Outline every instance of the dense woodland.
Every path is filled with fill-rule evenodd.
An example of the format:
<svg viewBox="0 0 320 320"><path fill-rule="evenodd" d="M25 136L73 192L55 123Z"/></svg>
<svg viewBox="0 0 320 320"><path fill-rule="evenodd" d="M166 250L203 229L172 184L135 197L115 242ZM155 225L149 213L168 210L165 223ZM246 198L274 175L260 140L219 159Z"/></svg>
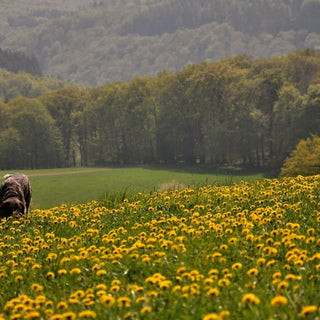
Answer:
<svg viewBox="0 0 320 320"><path fill-rule="evenodd" d="M286 158L301 139L305 139L312 134L320 135L320 52L311 50L303 50L282 57L255 60L243 54L215 62L190 65L177 72L164 71L155 76L136 77L129 82L115 82L91 88L66 87L44 93L35 98L17 97L0 103L0 169L27 168L40 168L74 166L150 164L158 163L175 164L179 163L218 166L232 165L279 171ZM0 75L0 82L10 77Z"/></svg>
<svg viewBox="0 0 320 320"><path fill-rule="evenodd" d="M30 74L35 75L42 76L42 72L38 62L36 58L34 56L30 57L27 56L23 53L16 51L6 50L2 50L0 47L0 68L5 69L14 73L17 73L23 71Z"/></svg>
<svg viewBox="0 0 320 320"><path fill-rule="evenodd" d="M175 72L190 64L217 61L223 58L240 54L245 54L257 59L275 57L307 48L320 49L320 0L314 0L146 0L28 0L28 5L22 0L2 0L1 4L6 9L0 11L0 47L25 52L28 56L37 58L45 75L91 86L100 86L117 81L129 81L135 77L147 75L155 76L163 70Z"/></svg>
<svg viewBox="0 0 320 320"><path fill-rule="evenodd" d="M21 96L29 98L34 98L39 96L47 92L68 86L72 86L64 81L53 78L36 76L21 71L16 74L0 68L0 101L7 102L13 99Z"/></svg>

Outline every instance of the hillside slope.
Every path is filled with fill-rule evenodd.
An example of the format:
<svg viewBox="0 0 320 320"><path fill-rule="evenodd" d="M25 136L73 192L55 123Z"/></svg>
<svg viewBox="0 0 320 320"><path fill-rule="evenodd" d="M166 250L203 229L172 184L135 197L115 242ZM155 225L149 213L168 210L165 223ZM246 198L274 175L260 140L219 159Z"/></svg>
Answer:
<svg viewBox="0 0 320 320"><path fill-rule="evenodd" d="M39 61L45 74L92 86L101 85L111 81L123 80L127 81L138 75L153 75L164 69L176 71L191 63L198 63L203 60L214 61L236 54L246 54L256 58L277 56L300 49L309 48L316 49L320 48L320 25L319 21L320 1L287 0L283 1L267 0L263 1L253 0L196 1L188 0L116 0L93 0L89 1L63 0L49 0L44 3L40 0L28 0L28 9L25 11L25 2L4 0L5 9L0 14L0 47L24 51L30 56L34 54Z"/></svg>

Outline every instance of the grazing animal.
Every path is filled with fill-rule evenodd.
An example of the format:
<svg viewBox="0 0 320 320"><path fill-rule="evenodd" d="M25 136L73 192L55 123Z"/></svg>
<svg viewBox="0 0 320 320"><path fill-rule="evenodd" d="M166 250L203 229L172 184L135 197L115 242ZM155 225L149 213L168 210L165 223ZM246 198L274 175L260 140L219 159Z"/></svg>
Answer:
<svg viewBox="0 0 320 320"><path fill-rule="evenodd" d="M23 174L17 173L15 174L8 174L4 176L5 180L2 184L0 188L0 218L7 218L11 216L18 218L28 213L32 195L32 191L28 177Z"/></svg>

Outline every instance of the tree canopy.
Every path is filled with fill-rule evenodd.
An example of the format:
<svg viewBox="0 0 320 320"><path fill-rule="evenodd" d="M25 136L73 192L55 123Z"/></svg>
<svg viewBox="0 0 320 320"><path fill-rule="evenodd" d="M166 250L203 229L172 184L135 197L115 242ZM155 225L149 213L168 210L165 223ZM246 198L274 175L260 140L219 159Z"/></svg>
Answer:
<svg viewBox="0 0 320 320"><path fill-rule="evenodd" d="M299 142L295 149L291 154L285 161L283 166L281 170L281 176L290 176L303 175L305 176L319 174L320 172L320 136L313 135L306 139Z"/></svg>
<svg viewBox="0 0 320 320"><path fill-rule="evenodd" d="M169 164L203 165L216 167L227 166L239 166L279 172L285 160L300 141L308 138L311 134L320 135L320 55L318 51L306 50L275 58L254 60L243 54L211 63L205 62L190 65L175 73L164 71L155 76L137 77L128 82L114 82L91 88L65 87L47 91L36 97L7 97L8 101L0 102L0 168L24 168L64 166L128 165L164 163ZM26 85L21 80L15 89L19 94ZM13 157L16 161L8 161ZM35 137L40 137L38 143Z"/></svg>

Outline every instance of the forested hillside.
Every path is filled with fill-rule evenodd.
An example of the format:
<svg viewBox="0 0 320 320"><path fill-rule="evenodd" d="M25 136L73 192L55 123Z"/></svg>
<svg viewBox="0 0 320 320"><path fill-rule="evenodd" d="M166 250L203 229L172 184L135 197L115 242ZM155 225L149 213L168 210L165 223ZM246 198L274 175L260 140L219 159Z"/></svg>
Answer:
<svg viewBox="0 0 320 320"><path fill-rule="evenodd" d="M35 75L41 76L43 74L42 73L41 69L37 60L34 56L30 57L27 56L23 53L15 51L7 50L2 50L0 47L0 67L12 72L17 73L22 71L30 74Z"/></svg>
<svg viewBox="0 0 320 320"><path fill-rule="evenodd" d="M34 99L19 97L0 104L0 169L62 167L72 166L121 165L165 163L170 164L196 164L214 166L240 166L279 171L284 161L300 140L314 134L320 135L320 51L305 50L276 58L253 60L249 57L241 55L210 63L205 62L188 66L175 73L164 71L153 77L148 76L135 78L128 82L115 82L102 86L86 89L67 87L45 93Z"/></svg>
<svg viewBox="0 0 320 320"><path fill-rule="evenodd" d="M0 16L0 47L7 49L15 49L37 58L44 74L92 86L103 85L110 82L121 80L128 81L137 76L154 75L165 69L174 73L189 64L205 61L210 62L238 54L246 54L255 58L274 57L307 48L316 49L320 48L320 0L312 0L148 0L48 0L44 2L40 0L28 0L28 7L23 0L3 0Z"/></svg>

